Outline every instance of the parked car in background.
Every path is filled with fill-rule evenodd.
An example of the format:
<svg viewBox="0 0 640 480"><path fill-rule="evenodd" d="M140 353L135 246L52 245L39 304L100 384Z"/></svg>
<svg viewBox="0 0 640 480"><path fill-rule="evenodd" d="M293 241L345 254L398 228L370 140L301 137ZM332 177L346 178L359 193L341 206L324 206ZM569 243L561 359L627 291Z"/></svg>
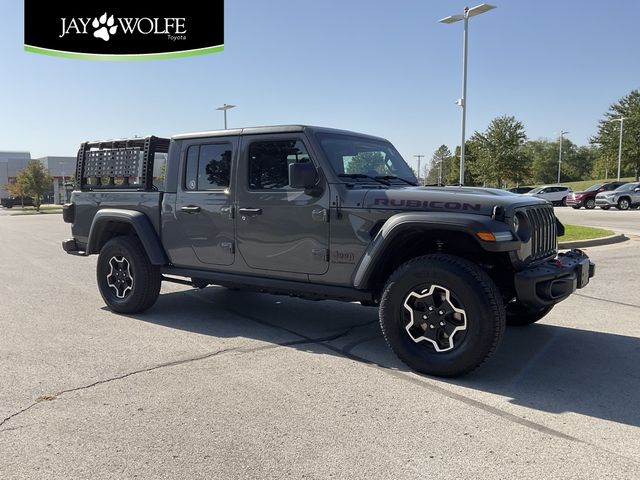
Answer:
<svg viewBox="0 0 640 480"><path fill-rule="evenodd" d="M603 192L612 191L627 183L628 182L616 182L597 183L591 186L584 191L574 192L567 197L567 205L572 206L575 210L584 207L587 209L594 209L596 206L596 201L595 199L597 194Z"/></svg>
<svg viewBox="0 0 640 480"><path fill-rule="evenodd" d="M571 187L556 185L539 186L524 194L527 195L534 196L545 199L556 205L566 205L567 198L572 192Z"/></svg>
<svg viewBox="0 0 640 480"><path fill-rule="evenodd" d="M523 186L517 186L519 187L514 187L507 190L507 191L518 194L524 194L530 192L535 187Z"/></svg>
<svg viewBox="0 0 640 480"><path fill-rule="evenodd" d="M596 205L605 210L614 207L620 210L629 210L627 209L640 206L640 182L633 182L624 184L613 191L597 193L596 198Z"/></svg>
<svg viewBox="0 0 640 480"><path fill-rule="evenodd" d="M26 197L8 197L0 199L0 205L6 208L11 208L15 206L32 206L34 205L32 197L24 196Z"/></svg>

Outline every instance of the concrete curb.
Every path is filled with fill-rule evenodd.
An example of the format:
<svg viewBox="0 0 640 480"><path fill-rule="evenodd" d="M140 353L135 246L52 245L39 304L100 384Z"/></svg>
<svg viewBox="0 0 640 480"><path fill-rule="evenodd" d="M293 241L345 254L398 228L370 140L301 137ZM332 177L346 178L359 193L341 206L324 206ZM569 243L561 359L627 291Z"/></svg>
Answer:
<svg viewBox="0 0 640 480"><path fill-rule="evenodd" d="M614 244L622 242L629 239L623 234L616 234L604 237L593 239L578 240L565 242L559 242L558 247L560 249L564 249L581 248Z"/></svg>

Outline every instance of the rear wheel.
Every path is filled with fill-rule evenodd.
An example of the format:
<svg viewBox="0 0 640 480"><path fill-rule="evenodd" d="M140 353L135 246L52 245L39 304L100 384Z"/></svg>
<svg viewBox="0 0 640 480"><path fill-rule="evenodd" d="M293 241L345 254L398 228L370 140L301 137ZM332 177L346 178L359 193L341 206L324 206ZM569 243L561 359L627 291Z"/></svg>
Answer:
<svg viewBox="0 0 640 480"><path fill-rule="evenodd" d="M590 198L586 200L584 205L586 209L591 210L589 209L593 209L596 207L596 203L595 200L596 199Z"/></svg>
<svg viewBox="0 0 640 480"><path fill-rule="evenodd" d="M515 302L513 302L506 305L506 323L510 326L526 326L536 322L543 318L553 309L553 305L548 306L540 309L528 309Z"/></svg>
<svg viewBox="0 0 640 480"><path fill-rule="evenodd" d="M484 362L495 350L501 341L505 327L505 316L504 305L498 289L486 273L473 263L455 256L440 254L435 254L416 258L400 266L390 277L384 289L380 305L380 324L387 343L401 360L411 368L425 374L447 377L457 376L470 372Z"/></svg>
<svg viewBox="0 0 640 480"><path fill-rule="evenodd" d="M112 311L120 313L134 313L141 312L151 307L157 299L160 291L161 283L161 275L159 267L151 264L139 240L132 236L120 236L111 239L104 245L99 254L97 266L97 281L100 292L104 301Z"/></svg>

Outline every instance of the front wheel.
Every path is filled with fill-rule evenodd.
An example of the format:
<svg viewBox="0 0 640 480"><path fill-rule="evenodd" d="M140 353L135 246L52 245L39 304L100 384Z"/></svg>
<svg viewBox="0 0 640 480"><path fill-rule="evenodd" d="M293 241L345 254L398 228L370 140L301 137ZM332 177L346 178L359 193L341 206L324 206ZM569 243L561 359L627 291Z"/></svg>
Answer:
<svg viewBox="0 0 640 480"><path fill-rule="evenodd" d="M543 318L553 309L553 305L548 306L540 309L528 309L515 302L513 302L506 305L506 323L510 326L526 326L536 322Z"/></svg>
<svg viewBox="0 0 640 480"><path fill-rule="evenodd" d="M384 288L380 305L380 322L383 334L390 347L405 364L418 372L436 376L451 377L462 375L475 369L493 353L501 341L505 327L505 313L503 301L497 288L489 276L475 264L455 256L442 254L433 254L413 259L402 265L392 274Z"/></svg>
<svg viewBox="0 0 640 480"><path fill-rule="evenodd" d="M99 255L97 265L97 282L102 298L110 309L115 312L128 314L141 312L151 307L157 299L160 291L161 283L161 274L158 266L152 265L139 240L132 236L118 236L108 241L102 248Z"/></svg>
<svg viewBox="0 0 640 480"><path fill-rule="evenodd" d="M630 203L628 199L626 198L622 198L618 201L617 206L617 208L620 210L628 210L630 206Z"/></svg>
<svg viewBox="0 0 640 480"><path fill-rule="evenodd" d="M595 208L596 206L596 204L595 199L591 198L590 198L586 200L584 205L586 209L590 210Z"/></svg>

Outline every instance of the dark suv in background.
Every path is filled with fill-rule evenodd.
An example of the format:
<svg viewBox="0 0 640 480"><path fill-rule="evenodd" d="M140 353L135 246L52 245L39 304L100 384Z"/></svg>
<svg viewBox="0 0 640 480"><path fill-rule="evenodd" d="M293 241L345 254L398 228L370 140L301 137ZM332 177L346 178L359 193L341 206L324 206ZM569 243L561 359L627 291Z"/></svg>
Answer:
<svg viewBox="0 0 640 480"><path fill-rule="evenodd" d="M8 197L0 199L0 205L6 208L11 208L15 206L34 206L33 198L26 196L24 197Z"/></svg>
<svg viewBox="0 0 640 480"><path fill-rule="evenodd" d="M617 182L608 182L595 184L583 191L574 192L567 197L566 204L573 207L575 209L580 209L581 207L585 207L585 209L594 209L596 206L596 194L603 192L612 191L625 184L626 182L615 181Z"/></svg>

